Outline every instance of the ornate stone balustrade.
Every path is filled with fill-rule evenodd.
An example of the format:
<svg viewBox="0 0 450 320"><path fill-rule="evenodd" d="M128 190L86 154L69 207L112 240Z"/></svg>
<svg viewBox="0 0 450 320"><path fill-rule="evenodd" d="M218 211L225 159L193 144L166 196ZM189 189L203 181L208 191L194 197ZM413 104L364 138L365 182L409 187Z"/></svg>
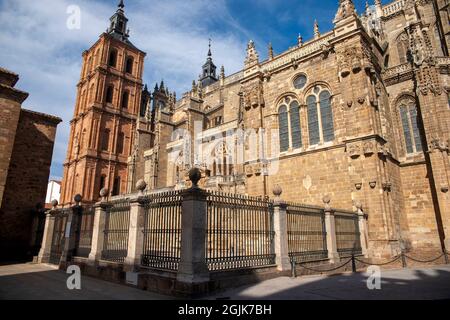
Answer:
<svg viewBox="0 0 450 320"><path fill-rule="evenodd" d="M383 7L383 13L384 17L388 17L396 14L401 11L404 7L406 0L398 0Z"/></svg>

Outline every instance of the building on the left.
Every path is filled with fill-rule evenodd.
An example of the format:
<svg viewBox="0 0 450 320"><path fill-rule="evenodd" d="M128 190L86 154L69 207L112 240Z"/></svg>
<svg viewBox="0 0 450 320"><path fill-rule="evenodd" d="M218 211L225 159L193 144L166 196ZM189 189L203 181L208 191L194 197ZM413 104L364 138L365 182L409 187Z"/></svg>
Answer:
<svg viewBox="0 0 450 320"><path fill-rule="evenodd" d="M45 200L57 126L63 120L54 116L24 109L21 104L28 98L29 94L14 87L19 79L18 75L0 67L0 261L24 259L35 254L36 248L35 244L40 243L39 239L39 216L43 216Z"/></svg>

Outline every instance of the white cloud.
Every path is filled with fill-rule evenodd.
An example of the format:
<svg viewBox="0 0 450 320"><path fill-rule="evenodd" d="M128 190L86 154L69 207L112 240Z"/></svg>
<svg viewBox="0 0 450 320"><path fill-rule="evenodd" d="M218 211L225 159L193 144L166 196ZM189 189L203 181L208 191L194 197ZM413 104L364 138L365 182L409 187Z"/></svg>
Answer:
<svg viewBox="0 0 450 320"><path fill-rule="evenodd" d="M76 0L43 0L39 1L19 0L0 0L0 20L2 24L0 31L0 42L2 46L0 53L0 65L19 74L21 79L17 87L30 93L30 96L24 104L25 108L60 116L64 121L58 128L52 171L52 175L61 175L69 134L69 122L72 117L76 95L76 85L80 75L82 51L89 48L108 26L109 18L116 8L114 2L105 3L100 1ZM148 82L150 87L163 78L171 90L176 90L179 95L190 88L192 80L197 78L206 57L208 38L212 36L214 61L219 66L224 64L227 74L237 71L242 68L245 52L245 43L252 35L242 28L230 15L223 0L216 1L198 0L188 1L178 0L152 1L136 0L126 2L126 13L129 19L130 39L135 45L147 53L144 81ZM81 30L70 30L66 28L67 7L74 4L81 7Z"/></svg>

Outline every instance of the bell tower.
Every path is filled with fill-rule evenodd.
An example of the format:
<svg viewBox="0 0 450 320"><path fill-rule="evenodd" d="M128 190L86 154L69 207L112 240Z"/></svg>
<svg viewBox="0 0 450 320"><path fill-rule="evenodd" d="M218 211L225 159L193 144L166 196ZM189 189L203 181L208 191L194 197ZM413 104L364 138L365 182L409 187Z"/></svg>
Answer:
<svg viewBox="0 0 450 320"><path fill-rule="evenodd" d="M92 203L97 201L99 197L99 191L103 188L107 188L111 195L118 195L126 192L127 172L127 162L133 148L137 119L141 111L143 85L142 81L145 53L134 46L129 39L128 20L125 15L124 2L120 1L116 11L110 19L110 25L94 45L83 53L82 69L79 82L77 86L77 96L64 169L64 174L61 193L61 204L68 205L72 203L74 195L81 194L85 203Z"/></svg>

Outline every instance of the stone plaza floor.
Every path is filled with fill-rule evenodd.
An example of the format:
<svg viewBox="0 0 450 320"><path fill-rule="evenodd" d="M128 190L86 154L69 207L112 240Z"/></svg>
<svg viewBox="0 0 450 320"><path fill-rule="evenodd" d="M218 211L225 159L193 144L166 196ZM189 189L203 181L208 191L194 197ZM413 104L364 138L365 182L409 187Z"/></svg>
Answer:
<svg viewBox="0 0 450 320"><path fill-rule="evenodd" d="M313 276L299 277L295 279L285 277L264 281L258 284L241 287L214 294L206 299L257 300L283 299L292 300L331 300L348 299L352 300L365 299L450 299L450 266L437 266L426 268L387 270L381 270L381 290L368 290L367 285L368 275L364 273L348 274L329 276ZM58 300L151 300L172 299L171 297L160 295L113 283L108 282L85 276L81 276L81 290L68 290L66 282L69 275L50 265L38 264L12 264L0 266L0 299L5 300L29 299Z"/></svg>

